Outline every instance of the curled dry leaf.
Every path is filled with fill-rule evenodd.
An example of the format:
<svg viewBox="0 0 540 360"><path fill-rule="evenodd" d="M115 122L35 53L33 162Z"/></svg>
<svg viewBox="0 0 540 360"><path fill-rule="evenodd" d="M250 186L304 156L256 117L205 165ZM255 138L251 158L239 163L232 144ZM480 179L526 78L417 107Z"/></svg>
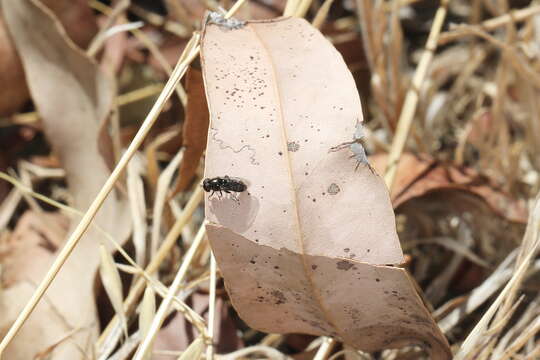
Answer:
<svg viewBox="0 0 540 360"><path fill-rule="evenodd" d="M99 125L108 116L114 95L114 87L109 78L99 70L98 66L73 44L54 15L43 4L36 0L11 1L3 0L1 4L10 33L21 57L32 97L42 118L46 137L58 154L66 173L66 178L75 208L85 211L109 175L109 171L99 151ZM91 228L77 246L54 281L43 299L4 354L10 360L31 360L37 353L54 344L73 329L79 329L69 340L58 345L51 354L52 359L82 359L97 333L97 319L93 293L94 280L99 263L98 244L104 235ZM12 266L25 281L15 284L4 292L18 301L2 301L0 331L4 333L19 313L35 287L41 280L55 257L54 248L40 256L26 256ZM113 194L105 203L95 219L95 223L121 243L126 240L131 228L127 203Z"/></svg>
<svg viewBox="0 0 540 360"><path fill-rule="evenodd" d="M3 245L0 254L0 258L2 266L5 270L2 274L2 288L8 288L20 281L25 281L25 273L20 271L18 264L23 263L25 258L32 257L40 257L47 256L61 244L67 232L69 224L69 220L63 215L58 213L37 213L30 211L26 211L17 223L14 231ZM31 267L36 263L30 261L27 265Z"/></svg>
<svg viewBox="0 0 540 360"><path fill-rule="evenodd" d="M29 99L29 93L22 65L20 59L15 50L11 40L8 35L4 20L0 12L0 81L3 85L2 96L0 99L0 115L9 115L20 109ZM80 46L85 47L97 30L95 19L90 9L86 0L79 0L75 1L69 0L48 0L44 3L57 15L64 26L71 39Z"/></svg>
<svg viewBox="0 0 540 360"><path fill-rule="evenodd" d="M487 178L470 168L462 167L458 168L449 164L440 164L426 155L419 157L407 153L402 156L398 166L397 176L392 193L392 201L395 209L409 200L437 191L446 190L464 191L477 196L484 200L494 212L510 221L521 223L527 223L527 206L525 201L513 198L499 189ZM387 161L387 156L383 154L370 156L370 161L376 170L383 171Z"/></svg>
<svg viewBox="0 0 540 360"><path fill-rule="evenodd" d="M208 130L209 118L208 106L205 98L203 79L201 69L192 65L189 69L187 75L187 90L188 100L185 120L182 133L183 142L182 143L185 148L184 157L179 169L179 178L174 191L172 195L186 190L190 184L197 170L202 155L206 147Z"/></svg>
<svg viewBox="0 0 540 360"><path fill-rule="evenodd" d="M384 183L366 165L355 171L356 161L346 149L333 152L328 150L351 140L361 116L361 105L353 79L340 55L321 34L302 19L279 19L274 21L252 22L235 29L213 24L206 25L202 48L203 72L211 116L205 175L211 177L228 175L240 178L247 184L247 191L240 193L238 202L226 196L207 198L206 207L208 236L233 303L242 318L252 327L268 332L286 333L297 332L335 337L359 349L372 351L414 343L424 345L436 359L451 358L448 344L423 304L405 270L395 266L404 262L396 233L394 215Z"/></svg>
<svg viewBox="0 0 540 360"><path fill-rule="evenodd" d="M85 48L89 45L94 36L98 30L96 19L88 1L84 0L43 0L43 4L49 8L56 16L65 29L67 34L72 41L80 47Z"/></svg>
<svg viewBox="0 0 540 360"><path fill-rule="evenodd" d="M17 111L29 98L29 92L25 81L24 72L19 58L9 37L3 16L0 16L0 81L4 86L0 100L0 116L9 115Z"/></svg>

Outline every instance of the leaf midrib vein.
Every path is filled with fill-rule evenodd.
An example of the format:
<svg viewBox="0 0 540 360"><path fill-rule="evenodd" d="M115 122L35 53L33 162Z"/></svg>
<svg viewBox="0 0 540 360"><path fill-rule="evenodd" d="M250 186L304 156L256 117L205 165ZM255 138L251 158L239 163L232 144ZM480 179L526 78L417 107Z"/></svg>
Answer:
<svg viewBox="0 0 540 360"><path fill-rule="evenodd" d="M271 85L274 91L274 94L278 102L279 112L278 116L281 123L282 135L283 142L282 143L283 153L287 160L289 180L291 195L294 211L297 233L297 237L303 266L305 275L311 285L310 288L314 298L318 304L326 320L343 339L345 338L332 319L329 312L324 305L321 296L316 289L314 281L310 275L310 271L306 262L304 242L298 204L297 194L294 187L294 180L292 170L291 161L287 147L287 134L283 110L281 93L279 87L276 71L271 53L262 39L257 32L255 26L248 24L247 27L251 30L265 52L269 61L271 69L272 83Z"/></svg>

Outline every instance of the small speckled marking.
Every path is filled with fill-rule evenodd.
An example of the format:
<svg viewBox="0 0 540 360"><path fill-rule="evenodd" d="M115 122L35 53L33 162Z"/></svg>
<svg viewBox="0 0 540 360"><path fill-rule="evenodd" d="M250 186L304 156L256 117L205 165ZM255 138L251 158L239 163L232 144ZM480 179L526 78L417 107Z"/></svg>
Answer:
<svg viewBox="0 0 540 360"><path fill-rule="evenodd" d="M333 183L328 187L327 192L331 195L335 195L339 193L340 192L340 188L337 184Z"/></svg>
<svg viewBox="0 0 540 360"><path fill-rule="evenodd" d="M288 142L287 145L288 151L295 152L299 150L300 146L297 142L291 141L293 142Z"/></svg>

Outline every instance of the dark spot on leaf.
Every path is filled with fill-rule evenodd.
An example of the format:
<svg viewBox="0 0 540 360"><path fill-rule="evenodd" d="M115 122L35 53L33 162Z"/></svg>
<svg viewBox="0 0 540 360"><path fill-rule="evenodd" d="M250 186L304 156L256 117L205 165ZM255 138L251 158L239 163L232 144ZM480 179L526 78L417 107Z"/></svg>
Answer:
<svg viewBox="0 0 540 360"><path fill-rule="evenodd" d="M339 193L340 192L340 188L337 184L333 183L328 187L327 192L331 195L335 195Z"/></svg>
<svg viewBox="0 0 540 360"><path fill-rule="evenodd" d="M300 146L298 143L293 141L294 142L288 142L287 145L288 151L295 152L299 150Z"/></svg>
<svg viewBox="0 0 540 360"><path fill-rule="evenodd" d="M311 266L312 270L316 270L317 269L317 265L313 265Z"/></svg>
<svg viewBox="0 0 540 360"><path fill-rule="evenodd" d="M346 271L350 269L354 266L354 264L349 262L345 260L340 260L342 261L337 262L337 269L341 270L345 270Z"/></svg>
<svg viewBox="0 0 540 360"><path fill-rule="evenodd" d="M276 305L283 304L286 302L286 298L282 292L278 290L273 290L270 294L274 297L276 301L275 303Z"/></svg>

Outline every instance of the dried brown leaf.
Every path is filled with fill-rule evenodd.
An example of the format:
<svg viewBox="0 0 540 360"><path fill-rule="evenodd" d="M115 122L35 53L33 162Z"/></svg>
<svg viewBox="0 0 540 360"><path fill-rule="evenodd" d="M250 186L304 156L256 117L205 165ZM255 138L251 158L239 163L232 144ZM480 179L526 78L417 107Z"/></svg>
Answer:
<svg viewBox="0 0 540 360"><path fill-rule="evenodd" d="M56 16L66 30L66 32L71 40L76 44L82 48L86 48L89 44L98 30L96 19L88 1L84 0L43 0L43 5L47 6Z"/></svg>
<svg viewBox="0 0 540 360"><path fill-rule="evenodd" d="M201 70L192 65L188 71L187 76L187 88L188 100L185 119L182 132L183 144L185 148L184 157L181 164L179 172L179 178L176 184L176 187L172 194L173 196L178 193L186 190L195 176L202 155L206 147L209 122L209 116L208 107L205 94L202 74Z"/></svg>
<svg viewBox="0 0 540 360"><path fill-rule="evenodd" d="M4 89L0 98L0 115L8 115L13 113L20 109L29 99L29 93L20 59L7 32L4 19L0 12L0 81L3 85ZM72 0L48 0L43 3L50 8L59 18L71 38L80 46L86 46L97 30L95 19L88 5L88 2L84 0L70 1Z"/></svg>
<svg viewBox="0 0 540 360"><path fill-rule="evenodd" d="M3 16L0 16L0 82L5 85L0 98L0 116L9 115L17 111L29 98L29 92L25 81L24 72L19 58L9 37Z"/></svg>
<svg viewBox="0 0 540 360"><path fill-rule="evenodd" d="M482 198L490 207L493 211L511 221L522 223L527 223L527 207L525 202L514 198L500 189L487 178L482 176L473 169L464 167L456 167L449 164L440 164L427 155L417 157L411 154L404 154L399 162L396 181L393 190L392 201L395 208L414 198L420 197L429 193L445 190L453 190L464 191ZM383 171L388 157L382 153L370 157L373 167L379 171Z"/></svg>
<svg viewBox="0 0 540 360"><path fill-rule="evenodd" d="M395 220L384 182L366 165L355 171L357 163L347 150L328 152L331 148L351 140L358 124L362 120L360 100L352 77L340 55L322 35L302 19L280 19L275 21L249 22L241 28L230 29L222 25L206 26L202 49L203 70L211 117L205 177L230 175L242 179L248 186L237 202L227 197L220 199L216 196L206 200L207 232L233 304L243 319L252 327L268 332L286 333L297 332L335 337L362 350L372 351L415 343L424 345L436 359L451 358L447 343L422 303L406 271L394 266L404 262L395 229Z"/></svg>
<svg viewBox="0 0 540 360"><path fill-rule="evenodd" d="M13 1L3 0L2 5L11 36L22 59L32 97L42 118L47 139L58 154L66 173L66 177L73 200L73 207L82 210L87 208L108 176L109 171L99 151L99 125L108 116L114 95L114 87L109 78L99 70L98 66L73 44L56 18L43 4L36 0ZM104 236L91 230L81 241L65 264L32 316L24 326L4 354L9 360L30 359L44 349L54 344L64 335L74 329L83 329L52 350L52 359L82 359L97 331L97 320L93 292L94 277L99 263L98 243ZM40 281L56 255L50 251L39 256L26 256L12 266L26 282L18 282L4 292L18 301L2 301L2 319L1 330L5 330L21 310L34 288ZM120 243L125 241L131 229L127 203L112 195L105 203L94 221Z"/></svg>

